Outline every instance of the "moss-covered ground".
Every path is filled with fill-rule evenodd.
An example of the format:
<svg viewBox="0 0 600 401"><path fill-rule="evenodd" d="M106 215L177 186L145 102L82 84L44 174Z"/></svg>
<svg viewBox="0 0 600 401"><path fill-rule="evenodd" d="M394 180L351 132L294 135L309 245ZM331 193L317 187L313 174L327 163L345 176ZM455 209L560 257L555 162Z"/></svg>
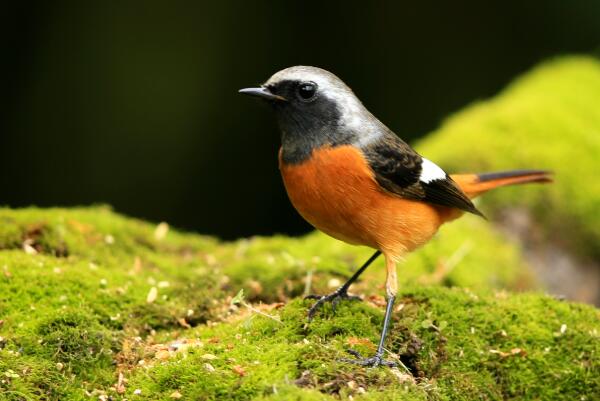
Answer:
<svg viewBox="0 0 600 401"><path fill-rule="evenodd" d="M433 242L407 258L399 270L401 289L387 344L388 358L402 361L402 368L367 369L340 362L350 348L366 354L374 351L383 315L383 265L378 260L350 290L365 300L340 304L335 312L328 306L307 326L305 293L327 293L341 284L373 252L366 248L351 247L316 232L302 238L252 238L229 243L118 215L105 206L67 209L0 209L0 400L174 400L334 400L600 400L600 311L594 307L555 299L543 294L517 244L497 232L489 222L469 215L443 228ZM600 144L600 68L597 62L583 57L554 61L516 82L495 100L476 105L448 121L442 128L420 144L420 151L450 171L529 167L554 169L558 175L554 186L507 189L485 197L480 209L489 214L509 202L531 210L548 238L561 241L584 256L597 257L600 188L593 175Z"/></svg>
<svg viewBox="0 0 600 401"><path fill-rule="evenodd" d="M517 246L491 230L483 220L469 217L445 228L431 245L409 258L401 270L402 291L388 344L391 358L400 358L407 369L365 369L338 362L348 347L372 353L382 319L383 268L378 262L352 290L365 296L366 302L341 304L335 313L328 307L308 326L305 312L310 303L299 297L308 290L323 293L335 287L370 253L368 249L351 247L316 233L303 238L257 238L222 244L212 239L120 216L104 207L92 208L0 210L0 376L2 399L174 399L323 399L352 396L367 399L393 399L402 393L406 399L546 399L562 392L570 398L600 393L598 311L591 307L556 300L540 294L513 295L504 289L531 289L534 284ZM241 288L246 296L231 303Z"/></svg>

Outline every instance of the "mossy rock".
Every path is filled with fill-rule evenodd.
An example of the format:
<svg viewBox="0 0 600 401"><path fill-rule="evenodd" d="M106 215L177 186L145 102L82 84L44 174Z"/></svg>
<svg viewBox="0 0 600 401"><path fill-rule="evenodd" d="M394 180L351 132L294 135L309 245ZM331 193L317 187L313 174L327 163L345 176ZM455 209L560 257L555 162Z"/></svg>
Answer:
<svg viewBox="0 0 600 401"><path fill-rule="evenodd" d="M481 172L524 168L547 169L556 172L554 185L509 188L492 192L481 199L485 211L498 211L507 205L524 208L534 214L534 221L543 228L545 239L561 245L582 256L598 260L600 256L600 182L597 178L600 147L600 60L588 57L564 57L542 65L518 79L495 98L475 104L449 118L442 126L418 144L418 150L450 172Z"/></svg>
<svg viewBox="0 0 600 401"><path fill-rule="evenodd" d="M306 326L307 301L289 300L306 292L308 281L314 291L324 293L348 276L372 252L368 249L352 247L316 233L297 239L284 237L256 238L226 243L121 216L104 207L71 209L0 209L0 248L0 375L0 388L5 399L87 399L91 396L136 399L171 399L180 395L185 399L328 399L352 395L366 399L388 399L402 393L407 399L465 399L483 394L492 399L507 396L530 398L558 390L577 395L582 383L592 390L597 390L598 314L592 307L557 301L542 295L512 295L504 290L523 290L535 287L518 247L493 230L485 221L471 216L444 228L436 240L401 265L402 294L388 347L403 360L409 371L370 370L336 362L351 345L367 353L376 341L382 317L383 266L379 260L351 290L362 294L368 302L339 305L335 315L328 305L310 326ZM245 288L247 306L231 306L231 297ZM543 374L558 375L550 386L538 377L550 366L554 369ZM280 323L262 314L280 315ZM263 312L249 312L250 306Z"/></svg>
<svg viewBox="0 0 600 401"><path fill-rule="evenodd" d="M336 315L326 312L306 327L304 317L308 302L296 300L272 312L280 321L247 312L229 322L196 329L186 333L187 338L197 339L195 347L164 360L155 360L147 369L134 372L129 382L128 395L133 397L137 389L139 399L168 399L174 392L193 399L213 400L278 399L300 400L347 399L350 395L361 400L432 400L517 399L521 400L594 399L600 395L600 335L599 312L590 306L558 301L540 294L509 295L504 292L477 292L439 287L404 288L399 299L401 310L396 312L388 343L390 352L396 355L405 367L401 369L376 369L362 368L339 361L350 356L344 352L349 348L357 349L365 354L374 352L383 315L382 311L365 304L346 304L338 307Z"/></svg>

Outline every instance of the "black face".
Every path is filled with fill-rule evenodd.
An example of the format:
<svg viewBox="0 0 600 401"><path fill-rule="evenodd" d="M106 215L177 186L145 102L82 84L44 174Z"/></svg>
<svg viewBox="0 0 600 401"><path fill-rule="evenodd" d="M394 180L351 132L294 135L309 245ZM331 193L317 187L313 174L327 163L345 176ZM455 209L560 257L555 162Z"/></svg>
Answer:
<svg viewBox="0 0 600 401"><path fill-rule="evenodd" d="M306 159L311 154L313 149L326 145L335 146L349 143L355 137L355 133L347 131L340 126L341 111L335 101L319 88L318 84L312 81L286 80L265 86L274 95L283 97L286 101L276 101L270 102L274 108L282 134L283 159L288 163L299 163Z"/></svg>
<svg viewBox="0 0 600 401"><path fill-rule="evenodd" d="M275 84L268 85L267 89L274 94L282 97L286 99L288 103L313 103L319 96L319 90L318 86L315 82L309 81L283 80Z"/></svg>
<svg viewBox="0 0 600 401"><path fill-rule="evenodd" d="M285 99L285 101L276 101L271 103L274 107L282 130L287 134L303 137L320 135L324 135L328 127L337 126L340 119L340 111L334 100L329 98L314 81L285 80L266 86L270 92Z"/></svg>

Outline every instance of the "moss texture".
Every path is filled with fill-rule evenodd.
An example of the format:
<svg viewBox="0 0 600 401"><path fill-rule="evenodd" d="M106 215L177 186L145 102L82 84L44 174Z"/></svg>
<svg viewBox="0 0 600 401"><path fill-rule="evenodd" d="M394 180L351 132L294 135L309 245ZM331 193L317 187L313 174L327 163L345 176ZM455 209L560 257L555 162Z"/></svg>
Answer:
<svg viewBox="0 0 600 401"><path fill-rule="evenodd" d="M297 300L272 313L280 317L281 322L259 315L247 315L229 323L187 332L202 343L183 355L174 355L169 361L161 361L146 370L137 370L129 383L128 394L141 389L140 399L166 399L176 391L196 399L220 399L243 400L258 396L275 399L332 399L360 395L360 400L405 399L409 400L444 399L466 400L483 399L592 399L600 394L599 342L598 311L588 306L560 302L542 295L509 295L505 293L480 292L478 296L469 291L436 287L404 288L400 299L401 311L397 312L388 343L390 351L400 357L407 369L366 369L336 361L347 356L344 349L354 348L366 353L373 352L383 312L368 305L355 304L340 306L335 317L328 312L305 328L304 321L307 302ZM302 391L294 386L318 391L323 394Z"/></svg>
<svg viewBox="0 0 600 401"><path fill-rule="evenodd" d="M371 251L348 246L316 233L300 239L280 237L248 239L229 244L120 216L105 207L92 208L0 210L0 320L0 387L3 399L123 399L300 399L305 400L356 397L367 399L391 399L402 393L406 399L499 399L504 398L541 399L558 392L580 396L598 391L600 373L598 369L598 312L591 307L557 301L541 295L509 295L504 289L528 289L534 285L517 247L490 229L482 219L467 218L443 230L430 246L411 256L401 270L403 289L388 346L403 362L408 370L364 369L337 362L347 347L371 353L381 324L383 267L377 263L352 290L364 295L368 302L341 304L335 313L328 307L306 327L307 301L289 299L304 294L309 281L314 292L329 292ZM247 292L243 304L231 305L231 298L242 288Z"/></svg>
<svg viewBox="0 0 600 401"><path fill-rule="evenodd" d="M534 212L536 221L542 221L545 237L567 246L581 255L600 259L600 182L597 178L598 164L597 158L600 151L600 61L587 57L566 57L544 64L513 83L498 96L491 100L477 103L450 118L437 130L420 143L418 148L422 154L437 162L449 172L480 172L520 168L536 168L553 170L557 175L554 185L539 187L523 187L493 192L482 199L484 210L497 210L503 205L509 204L526 207Z"/></svg>

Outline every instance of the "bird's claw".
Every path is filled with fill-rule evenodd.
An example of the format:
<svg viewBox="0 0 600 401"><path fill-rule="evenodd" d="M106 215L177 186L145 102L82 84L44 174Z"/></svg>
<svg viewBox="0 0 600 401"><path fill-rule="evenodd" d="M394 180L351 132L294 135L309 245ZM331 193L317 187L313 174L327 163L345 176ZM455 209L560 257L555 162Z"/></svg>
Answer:
<svg viewBox="0 0 600 401"><path fill-rule="evenodd" d="M396 367L400 365L396 362L384 360L382 356L378 354L372 357L368 358L363 357L359 352L355 350L350 349L346 351L352 355L356 357L356 359L344 358L340 359L339 361L358 365L366 367L375 367L379 366Z"/></svg>
<svg viewBox="0 0 600 401"><path fill-rule="evenodd" d="M308 312L308 319L310 322L318 310L320 308L327 302L331 302L333 311L335 310L339 302L343 300L361 300L360 297L348 294L346 289L340 288L332 293L325 295L318 295L314 294L308 295L303 299L315 299L316 301L311 307Z"/></svg>

